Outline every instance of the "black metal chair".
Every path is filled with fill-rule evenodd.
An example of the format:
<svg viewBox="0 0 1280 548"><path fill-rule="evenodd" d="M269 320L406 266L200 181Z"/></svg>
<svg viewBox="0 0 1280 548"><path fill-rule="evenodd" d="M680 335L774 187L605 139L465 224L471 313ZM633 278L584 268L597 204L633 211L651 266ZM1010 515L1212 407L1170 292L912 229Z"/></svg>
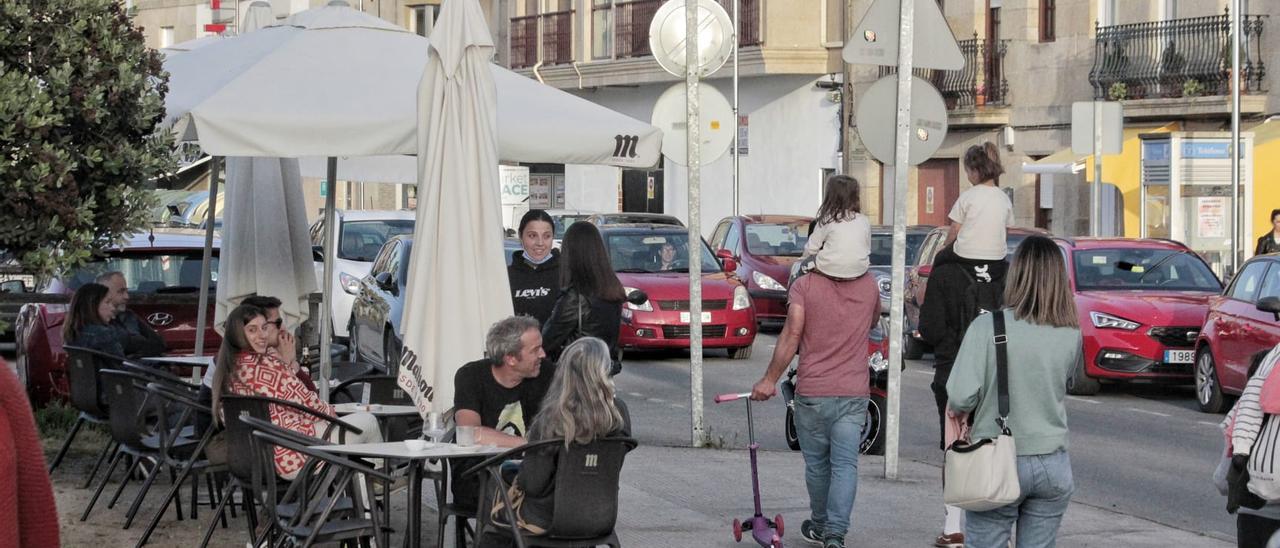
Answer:
<svg viewBox="0 0 1280 548"><path fill-rule="evenodd" d="M495 485L504 505L505 524L492 523L486 510L479 513L477 537L487 533L492 526L496 532L507 527L518 548L537 546L555 548L573 548L603 545L619 548L620 544L614 531L617 516L619 480L626 453L637 446L636 439L615 437L599 439L588 444L571 444L566 450L563 439L554 439L525 445L491 457L463 472L465 476L487 471L490 477L485 493ZM509 485L502 476L500 466L504 461L521 458L534 451L553 453L557 461L553 496L553 515L545 534L533 535L519 528L508 492Z"/></svg>
<svg viewBox="0 0 1280 548"><path fill-rule="evenodd" d="M109 415L108 407L100 396L101 384L98 373L100 369L117 367L125 358L88 348L64 344L64 349L67 353L67 372L70 394L70 403L79 413L67 437L49 467L50 474L59 466L84 423L99 424L107 424ZM105 461L114 449L115 444L113 439L103 447L91 472L80 488L85 488L89 486Z"/></svg>
<svg viewBox="0 0 1280 548"><path fill-rule="evenodd" d="M203 474L208 491L210 507L216 509L224 503L218 499L219 490L215 486L215 477L227 471L227 464L212 464L205 455L205 451L214 434L214 429L205 429L195 446L174 446L168 443L162 452L165 466L178 467L181 471L160 506L156 511L136 546L140 547L145 545L170 503L180 499L180 488L190 476L192 481L191 502L193 519L197 519L198 487ZM210 408L198 402L192 393L152 381L147 387L149 393L168 408L179 410L177 424L167 425L165 416L160 417L161 430L168 430L175 433L175 437L189 430L190 425L196 421L198 415L209 415ZM220 516L216 510L213 516L215 523ZM136 507L141 498L134 501ZM226 521L224 516L222 520L225 528ZM125 529L131 524L127 520Z"/></svg>
<svg viewBox="0 0 1280 548"><path fill-rule="evenodd" d="M306 548L317 542L342 542L356 540L363 545L368 538L377 538L380 546L389 546L389 530L383 527L374 501L375 481L389 486L394 478L363 463L314 449L317 440L250 416L243 416L239 419L251 427L254 447L251 457L256 479L274 477L274 451L277 447L297 452L307 457L307 462L296 478L282 494L278 482L264 481L262 485L266 499L275 503L265 505L274 529L296 544Z"/></svg>
<svg viewBox="0 0 1280 548"><path fill-rule="evenodd" d="M398 385L397 377L389 375L362 375L343 381L330 392L330 402L336 404L341 403L362 402L390 405L415 405L411 397ZM383 436L385 441L398 441L421 436L422 418L417 416L407 416L403 417L385 417L380 421L383 425Z"/></svg>
<svg viewBox="0 0 1280 548"><path fill-rule="evenodd" d="M146 387L151 382L150 377L129 371L106 369L99 372L104 384L106 397L110 399L112 408L109 418L111 435L117 446L112 460L81 517L81 521L86 521L111 476L124 457L129 457L131 461L120 484L108 504L108 509L113 507L131 479L133 471L141 466L144 459L157 463L146 473L143 485L136 495L126 520L130 522L160 471L161 465L166 465L166 453L181 447L195 446L198 441L180 436L180 429L168 430L166 420L169 410L155 400L150 400ZM159 417L159 427L153 430L146 419L153 416ZM171 479L175 479L176 475L172 466L168 466ZM181 509L179 504L177 517L181 520Z"/></svg>
<svg viewBox="0 0 1280 548"><path fill-rule="evenodd" d="M476 531L469 526L469 520L477 518L476 507L456 502L450 502L453 460L442 460L442 468L438 471L429 471L423 476L433 480L438 508L437 517L437 546L443 546L448 523L451 518L455 521L455 547L466 548L468 535L476 540ZM451 425L440 441L452 443L456 440L455 407L445 413L445 425Z"/></svg>
<svg viewBox="0 0 1280 548"><path fill-rule="evenodd" d="M362 430L337 418L320 413L290 401L262 396L243 396L226 394L221 399L221 409L228 455L253 455L252 435L253 429L243 418L249 417L270 423L270 405L280 405L329 422L329 426L326 433L333 428L338 428L345 432L360 434ZM219 519L237 491L241 493L252 546L257 546L259 541L257 505L268 500L259 483L255 483L253 460L246 458L229 458L228 463L230 481L220 498L219 504L200 544L202 548L208 544ZM271 524L262 534L266 535L272 532L275 524ZM274 467L270 476L274 478Z"/></svg>

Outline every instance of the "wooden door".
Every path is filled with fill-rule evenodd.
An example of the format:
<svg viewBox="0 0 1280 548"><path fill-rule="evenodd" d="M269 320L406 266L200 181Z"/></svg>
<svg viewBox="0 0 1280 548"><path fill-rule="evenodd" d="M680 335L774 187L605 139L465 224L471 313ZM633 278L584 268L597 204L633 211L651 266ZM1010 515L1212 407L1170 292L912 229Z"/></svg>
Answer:
<svg viewBox="0 0 1280 548"><path fill-rule="evenodd" d="M959 195L959 167L957 159L932 159L918 165L918 224L940 226L949 224L947 216Z"/></svg>

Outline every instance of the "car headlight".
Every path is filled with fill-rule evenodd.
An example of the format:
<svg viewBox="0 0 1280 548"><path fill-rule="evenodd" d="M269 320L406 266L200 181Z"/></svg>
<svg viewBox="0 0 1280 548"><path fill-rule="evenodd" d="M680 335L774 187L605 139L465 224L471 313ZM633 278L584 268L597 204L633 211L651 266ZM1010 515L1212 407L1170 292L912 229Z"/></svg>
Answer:
<svg viewBox="0 0 1280 548"><path fill-rule="evenodd" d="M881 298L886 299L890 297L892 289L892 281L888 276L877 275L876 278L878 290L881 296Z"/></svg>
<svg viewBox="0 0 1280 548"><path fill-rule="evenodd" d="M751 303L747 289L743 286L740 285L735 287L734 292L733 305L732 309L736 311L746 309L750 307Z"/></svg>
<svg viewBox="0 0 1280 548"><path fill-rule="evenodd" d="M868 357L868 365L873 372L878 374L887 370L888 365L888 361L880 351L875 351Z"/></svg>
<svg viewBox="0 0 1280 548"><path fill-rule="evenodd" d="M340 285L346 293L353 295L358 295L360 291L361 287L359 278L347 273L343 272L339 274L339 279Z"/></svg>
<svg viewBox="0 0 1280 548"><path fill-rule="evenodd" d="M1140 325L1139 323L1116 316L1100 312L1091 312L1090 315L1093 325L1098 328L1102 328L1119 329L1131 331L1136 330Z"/></svg>
<svg viewBox="0 0 1280 548"><path fill-rule="evenodd" d="M625 307L632 310L648 312L653 311L652 305L650 301L646 300L643 304L637 305L624 301ZM629 295L638 289L631 287L624 287L624 294Z"/></svg>
<svg viewBox="0 0 1280 548"><path fill-rule="evenodd" d="M786 288L775 279L759 271L752 271L752 278L756 285L762 289L774 291L786 291Z"/></svg>

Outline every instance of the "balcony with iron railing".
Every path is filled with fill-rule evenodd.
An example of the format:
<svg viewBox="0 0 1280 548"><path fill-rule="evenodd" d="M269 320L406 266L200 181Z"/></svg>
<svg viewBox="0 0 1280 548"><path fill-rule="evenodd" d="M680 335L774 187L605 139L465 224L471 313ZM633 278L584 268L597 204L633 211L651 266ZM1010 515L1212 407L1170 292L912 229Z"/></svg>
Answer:
<svg viewBox="0 0 1280 548"><path fill-rule="evenodd" d="M1229 13L1223 15L1096 27L1094 61L1089 76L1095 99L1134 101L1147 104L1171 103L1207 103L1203 98L1229 95L1231 79L1231 27ZM1266 70L1262 48L1262 36L1265 15L1243 15L1240 48L1241 95L1266 95Z"/></svg>
<svg viewBox="0 0 1280 548"><path fill-rule="evenodd" d="M649 27L657 11L666 0L633 0L614 3L616 23L615 48L615 58L622 59L651 55L649 44ZM761 0L739 0L739 47L762 46L760 19ZM717 0L731 15L733 7L732 0Z"/></svg>
<svg viewBox="0 0 1280 548"><path fill-rule="evenodd" d="M1010 106L1009 86L1004 67L1009 41L1001 40L994 43L977 37L976 32L973 38L957 41L965 61L963 69L951 71L929 69L914 69L913 74L932 83L942 96L948 109L954 116L972 114L979 111L988 111ZM879 69L879 77L897 74L897 67L883 66Z"/></svg>
<svg viewBox="0 0 1280 548"><path fill-rule="evenodd" d="M573 10L568 10L510 18L510 50L509 55L511 67L516 69L534 66L540 60L547 65L565 64L573 62Z"/></svg>

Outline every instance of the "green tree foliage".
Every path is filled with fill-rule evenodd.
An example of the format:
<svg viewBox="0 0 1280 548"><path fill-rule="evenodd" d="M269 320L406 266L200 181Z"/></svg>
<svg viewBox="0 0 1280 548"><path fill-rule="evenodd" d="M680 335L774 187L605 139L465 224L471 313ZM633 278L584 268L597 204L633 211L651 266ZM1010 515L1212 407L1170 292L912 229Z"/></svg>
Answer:
<svg viewBox="0 0 1280 548"><path fill-rule="evenodd" d="M173 170L172 138L155 128L163 117L167 81L159 54L145 46L143 35L116 0L0 0L0 249L8 249L28 270L45 275L84 264L96 251L144 226L152 203L151 182Z"/></svg>

